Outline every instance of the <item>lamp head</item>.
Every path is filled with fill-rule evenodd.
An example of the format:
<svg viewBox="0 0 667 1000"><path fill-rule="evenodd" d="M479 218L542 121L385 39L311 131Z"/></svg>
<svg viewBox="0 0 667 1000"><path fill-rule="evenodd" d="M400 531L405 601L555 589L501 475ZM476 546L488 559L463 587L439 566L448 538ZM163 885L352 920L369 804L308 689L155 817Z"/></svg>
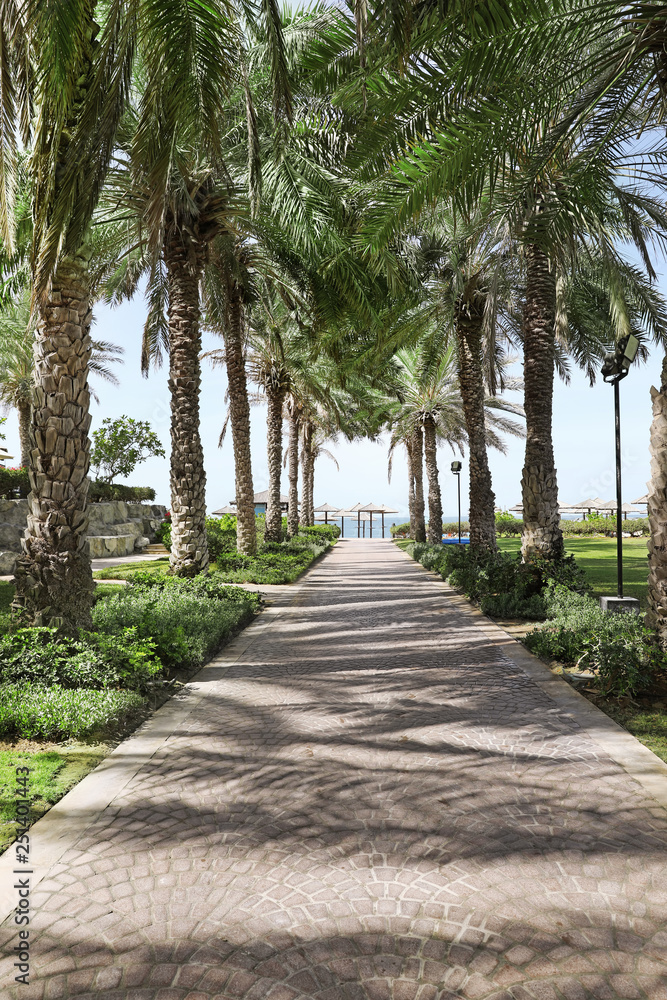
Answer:
<svg viewBox="0 0 667 1000"><path fill-rule="evenodd" d="M621 364L624 370L627 371L634 360L637 354L639 346L639 339L631 333L619 342L617 349L619 356L622 351Z"/></svg>
<svg viewBox="0 0 667 1000"><path fill-rule="evenodd" d="M462 462L458 461L453 461L451 464L451 471L456 474L460 473L462 466Z"/></svg>
<svg viewBox="0 0 667 1000"><path fill-rule="evenodd" d="M636 336L629 334L617 342L615 351L606 354L601 370L604 382L619 381L627 375L630 367L636 357L640 343Z"/></svg>

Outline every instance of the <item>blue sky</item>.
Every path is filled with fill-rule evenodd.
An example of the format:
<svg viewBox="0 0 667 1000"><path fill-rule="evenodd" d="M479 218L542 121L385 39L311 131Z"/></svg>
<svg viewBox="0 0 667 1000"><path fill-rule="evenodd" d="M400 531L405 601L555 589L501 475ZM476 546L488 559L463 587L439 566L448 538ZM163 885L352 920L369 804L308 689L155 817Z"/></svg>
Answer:
<svg viewBox="0 0 667 1000"><path fill-rule="evenodd" d="M561 500L574 503L588 495L611 499L615 496L612 388L600 382L591 389L583 375L575 371L570 387L557 382L554 407L554 442ZM169 401L166 366L144 379L140 372L140 344L145 312L144 298L138 298L115 309L97 305L94 335L125 347L125 364L117 369L122 385L115 388L93 376L91 380L100 398L100 404L91 403L94 430L104 418L126 414L149 422L169 451ZM315 502L349 507L359 501L383 503L407 514L407 473L403 454L395 455L391 485L387 481L387 440L380 443L363 442L351 444L344 442L331 446L340 466L339 472L329 458L322 457L316 465ZM647 365L635 365L621 387L624 499L630 501L644 494L649 476L648 442L651 417L650 386L660 384L661 352L655 349ZM225 410L224 396L226 387L224 368L203 364L201 419L207 478L207 507L211 511L235 498L231 433L220 450L217 445ZM489 453L497 504L508 507L521 501L520 483L524 445L522 440L508 439L508 454ZM252 412L252 449L255 490L267 488L265 405L257 405ZM158 502L170 505L168 460L152 459L139 466L128 482L155 487ZM456 514L456 480L449 470L451 459L461 457L442 447L440 457L444 515ZM9 453L19 456L16 415L11 412L5 428ZM467 510L467 465L465 457L462 484L463 508ZM221 347L221 339L207 335L204 350ZM510 394L519 403L520 394Z"/></svg>

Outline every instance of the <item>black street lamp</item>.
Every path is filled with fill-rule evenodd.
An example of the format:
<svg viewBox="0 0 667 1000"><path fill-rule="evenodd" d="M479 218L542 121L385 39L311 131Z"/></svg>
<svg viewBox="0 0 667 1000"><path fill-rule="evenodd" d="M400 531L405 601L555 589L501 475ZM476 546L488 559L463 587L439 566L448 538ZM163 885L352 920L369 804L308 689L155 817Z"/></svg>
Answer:
<svg viewBox="0 0 667 1000"><path fill-rule="evenodd" d="M619 382L627 376L630 367L636 356L639 346L639 339L630 333L617 343L615 351L606 354L601 370L604 382L612 384L614 388L616 469L617 509L616 513L617 527L617 583L618 599L626 604L634 610L638 610L638 602L630 598L624 598L623 591L622 552L622 508L621 463L620 412L620 403ZM620 610L623 605L617 604L608 610ZM602 598L604 608L606 604Z"/></svg>
<svg viewBox="0 0 667 1000"><path fill-rule="evenodd" d="M460 475L462 468L462 462L458 461L453 461L451 464L451 472L456 475L457 479L458 507L458 543L461 544L461 504L460 481Z"/></svg>

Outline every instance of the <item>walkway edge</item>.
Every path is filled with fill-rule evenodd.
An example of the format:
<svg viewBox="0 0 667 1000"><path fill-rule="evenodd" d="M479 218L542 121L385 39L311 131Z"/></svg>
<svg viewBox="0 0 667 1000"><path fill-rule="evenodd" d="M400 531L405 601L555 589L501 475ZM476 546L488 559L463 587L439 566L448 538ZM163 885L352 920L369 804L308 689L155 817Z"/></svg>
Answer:
<svg viewBox="0 0 667 1000"><path fill-rule="evenodd" d="M576 690L564 679L550 670L549 666L533 654L518 640L505 631L438 576L404 553L418 567L444 592L449 600L475 620L479 627L500 646L511 660L528 674L535 683L579 725L589 738L620 766L663 808L667 810L667 764Z"/></svg>
<svg viewBox="0 0 667 1000"><path fill-rule="evenodd" d="M206 686L212 671L226 671L238 663L252 643L297 601L309 575L310 566L298 582L291 585L286 602L266 609L214 657L188 682L180 693L171 698L55 804L30 828L31 892L47 877L67 851L73 848L85 830L123 790L138 772L164 745L177 729L197 708L206 693ZM14 884L15 852L13 843L0 857L0 924L14 911L17 900Z"/></svg>

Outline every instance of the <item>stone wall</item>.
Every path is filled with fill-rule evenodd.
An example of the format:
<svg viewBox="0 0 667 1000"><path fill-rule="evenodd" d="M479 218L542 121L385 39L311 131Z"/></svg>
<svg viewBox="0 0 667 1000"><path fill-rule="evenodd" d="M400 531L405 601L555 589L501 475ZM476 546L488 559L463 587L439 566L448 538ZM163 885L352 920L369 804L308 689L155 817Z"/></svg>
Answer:
<svg viewBox="0 0 667 1000"><path fill-rule="evenodd" d="M90 504L88 509L89 521L88 540L91 558L123 557L141 550L155 539L155 531L164 518L167 509L163 506L119 501ZM0 500L0 575L13 574L15 559L21 548L20 542L26 526L28 507L28 500Z"/></svg>

